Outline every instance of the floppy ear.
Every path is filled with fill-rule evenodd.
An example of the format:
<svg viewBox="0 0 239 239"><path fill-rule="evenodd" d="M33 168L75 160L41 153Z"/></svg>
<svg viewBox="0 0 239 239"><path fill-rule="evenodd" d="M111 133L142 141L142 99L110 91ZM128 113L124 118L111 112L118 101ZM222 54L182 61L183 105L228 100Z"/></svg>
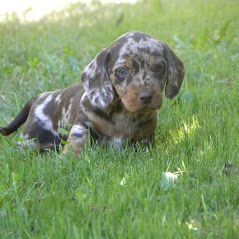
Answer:
<svg viewBox="0 0 239 239"><path fill-rule="evenodd" d="M104 49L105 50L101 51L85 69L82 75L81 81L82 80L86 95L90 101L91 105L102 109L107 107L112 101L114 96L112 84L107 69L107 63L109 62L110 56L110 50Z"/></svg>
<svg viewBox="0 0 239 239"><path fill-rule="evenodd" d="M167 80L165 90L165 94L167 98L171 99L175 97L179 91L183 81L184 75L184 67L183 63L174 53L168 46L168 45L164 43L164 48L165 56L167 63Z"/></svg>

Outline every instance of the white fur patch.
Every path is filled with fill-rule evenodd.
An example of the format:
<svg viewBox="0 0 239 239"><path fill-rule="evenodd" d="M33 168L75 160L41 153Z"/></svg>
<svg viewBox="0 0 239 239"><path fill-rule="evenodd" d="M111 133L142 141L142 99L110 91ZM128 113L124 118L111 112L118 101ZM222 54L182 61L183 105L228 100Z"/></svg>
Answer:
<svg viewBox="0 0 239 239"><path fill-rule="evenodd" d="M120 48L119 56L118 60L117 60L115 65L119 65L124 63L125 59L124 60L124 55L128 54L139 55L144 59L147 59L151 53L156 52L154 51L159 51L163 52L163 47L160 43L160 42L150 37L149 36L141 39L138 42L133 39L133 32L132 34L128 34L127 42L123 45L121 49ZM149 54L146 52L141 50L148 50Z"/></svg>
<svg viewBox="0 0 239 239"><path fill-rule="evenodd" d="M121 138L113 138L112 145L113 143L113 146L116 150L120 150L122 147L123 143L123 139Z"/></svg>
<svg viewBox="0 0 239 239"><path fill-rule="evenodd" d="M97 64L96 59L99 54L86 66L86 67L84 71L84 73L88 76L86 77L93 78L97 72Z"/></svg>
<svg viewBox="0 0 239 239"><path fill-rule="evenodd" d="M94 97L90 97L91 103L94 106L96 106L103 109L104 108L106 108L109 104L110 103L112 102L113 98L113 94L108 94L109 92L107 89L103 88L101 89L95 90L95 92L93 96Z"/></svg>
<svg viewBox="0 0 239 239"><path fill-rule="evenodd" d="M55 103L58 104L60 103L62 99L61 98L61 94L58 94L56 98L55 99Z"/></svg>
<svg viewBox="0 0 239 239"><path fill-rule="evenodd" d="M88 133L88 130L84 127L80 125L73 125L73 127L71 129L69 137L70 141L74 143L84 143L86 141Z"/></svg>
<svg viewBox="0 0 239 239"><path fill-rule="evenodd" d="M42 122L43 124L44 129L48 130L53 133L53 134L58 136L58 133L54 130L53 125L53 123L50 117L44 113L44 110L47 105L52 99L52 94L50 94L42 103L35 108L35 114L36 118Z"/></svg>
<svg viewBox="0 0 239 239"><path fill-rule="evenodd" d="M138 42L138 46L139 50L141 48L145 48L143 49L147 48L150 52L151 53L155 52L156 51L163 51L163 46L156 40L150 37L145 38L147 39L142 39Z"/></svg>
<svg viewBox="0 0 239 239"><path fill-rule="evenodd" d="M138 53L139 49L146 49L151 53L153 53L155 51L159 51L163 50L163 48L161 44L156 40L151 37L146 37L139 40L139 42L135 41L132 37L130 37L127 39L127 43L121 48L120 55L127 53L124 51L131 51L136 54Z"/></svg>
<svg viewBox="0 0 239 239"><path fill-rule="evenodd" d="M112 92L112 94L107 94L110 92L109 89L103 88L101 89L95 89L87 91L84 93L81 99L81 102L83 102L87 100L86 98L88 98L89 99L92 106L94 106L98 107L102 109L106 108L112 101L114 96ZM106 99L107 97L107 100L103 100Z"/></svg>
<svg viewBox="0 0 239 239"><path fill-rule="evenodd" d="M71 129L71 133L87 133L88 130L84 127L80 125L73 125L73 127Z"/></svg>
<svg viewBox="0 0 239 239"><path fill-rule="evenodd" d="M69 121L71 116L72 105L73 97L70 101L68 108L63 108L62 111L61 120L58 121L58 128L63 128L67 125Z"/></svg>
<svg viewBox="0 0 239 239"><path fill-rule="evenodd" d="M88 97L87 93L85 92L84 92L81 98L80 104L81 104L82 107L82 102L86 101Z"/></svg>

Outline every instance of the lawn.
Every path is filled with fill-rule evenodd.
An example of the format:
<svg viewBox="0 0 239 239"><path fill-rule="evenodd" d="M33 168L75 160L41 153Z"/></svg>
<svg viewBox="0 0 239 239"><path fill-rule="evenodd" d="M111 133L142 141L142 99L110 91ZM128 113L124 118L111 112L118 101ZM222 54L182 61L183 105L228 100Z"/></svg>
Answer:
<svg viewBox="0 0 239 239"><path fill-rule="evenodd" d="M136 152L128 147L119 152L97 146L88 147L77 157L73 154L66 156L53 152L43 155L26 150L21 152L14 143L19 139L21 130L8 138L0 136L0 238L164 238L239 238L239 30L239 0L213 0L209 1L193 0L152 1L148 0L132 5L102 5L96 3L89 8L79 4L72 5L60 12L52 14L38 22L23 22L13 15L9 15L7 20L0 23L0 125L6 125L28 99L40 93L66 87L79 81L81 73L85 67L101 49L106 47L121 34L134 30L146 32L169 44L184 62L186 71L183 87L177 98L171 101L165 99L163 107L160 111L155 147L145 151L139 148ZM167 182L163 176L165 172L171 172L178 176L174 183Z"/></svg>

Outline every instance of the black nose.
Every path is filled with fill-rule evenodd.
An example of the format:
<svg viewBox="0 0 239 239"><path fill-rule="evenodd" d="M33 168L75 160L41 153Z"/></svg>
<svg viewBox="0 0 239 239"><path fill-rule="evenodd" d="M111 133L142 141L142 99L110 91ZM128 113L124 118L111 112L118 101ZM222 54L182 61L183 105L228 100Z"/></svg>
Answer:
<svg viewBox="0 0 239 239"><path fill-rule="evenodd" d="M152 100L152 94L148 92L144 92L140 94L140 100L145 104L149 104Z"/></svg>

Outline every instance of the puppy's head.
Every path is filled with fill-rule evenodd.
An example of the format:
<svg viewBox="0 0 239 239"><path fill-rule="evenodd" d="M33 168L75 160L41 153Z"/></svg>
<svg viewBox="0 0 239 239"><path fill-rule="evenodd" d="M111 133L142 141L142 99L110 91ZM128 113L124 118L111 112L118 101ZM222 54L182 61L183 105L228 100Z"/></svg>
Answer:
<svg viewBox="0 0 239 239"><path fill-rule="evenodd" d="M143 33L137 32L132 32L124 35L118 39L108 48L99 53L93 61L87 66L82 75L82 79L86 94L91 104L102 109L111 104L114 98L119 98L127 110L134 112L145 110L152 110L159 109L163 101L163 90L165 89L166 96L171 99L178 93L182 83L184 75L184 67L181 61L165 43L162 43Z"/></svg>

